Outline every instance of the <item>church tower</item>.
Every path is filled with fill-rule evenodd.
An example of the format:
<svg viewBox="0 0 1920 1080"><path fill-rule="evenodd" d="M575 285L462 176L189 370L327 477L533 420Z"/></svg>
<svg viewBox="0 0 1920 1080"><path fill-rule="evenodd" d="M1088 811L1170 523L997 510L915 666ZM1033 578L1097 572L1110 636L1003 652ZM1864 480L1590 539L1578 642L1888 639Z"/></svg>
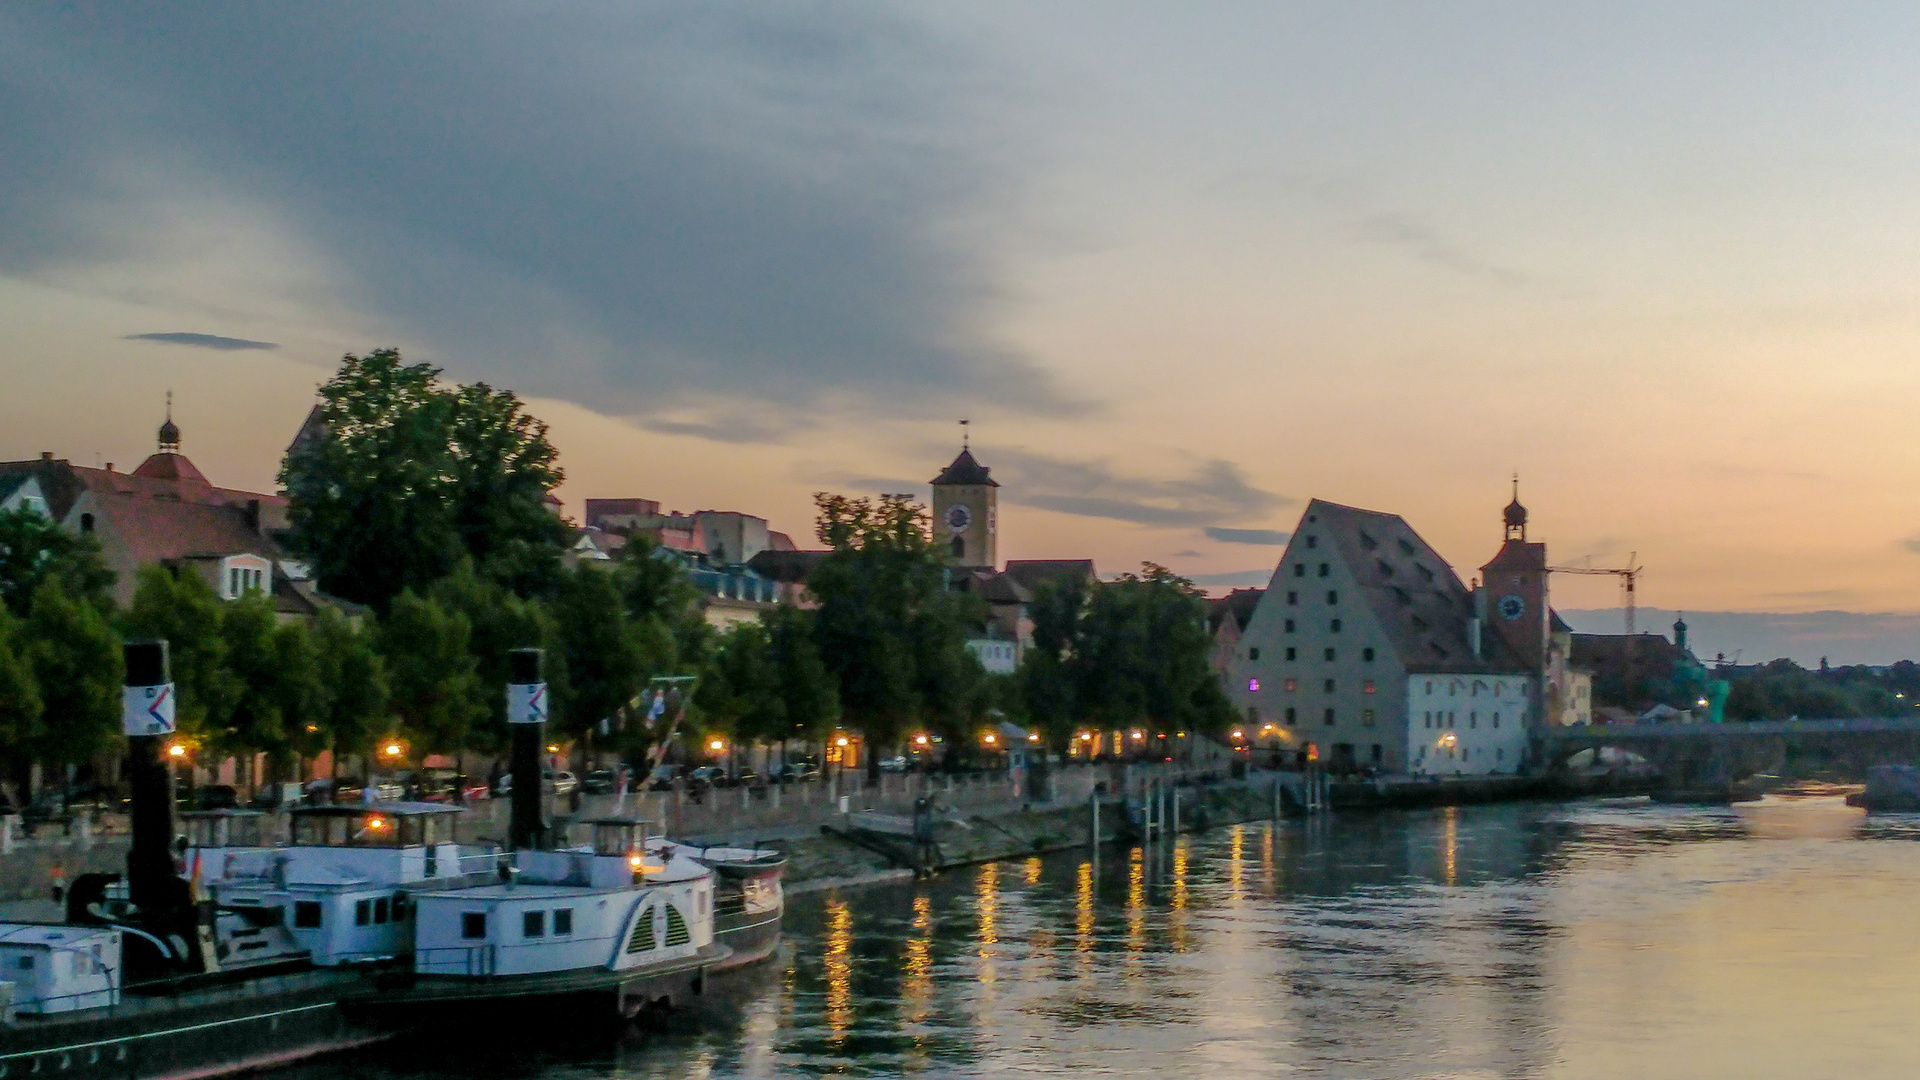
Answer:
<svg viewBox="0 0 1920 1080"><path fill-rule="evenodd" d="M1518 499L1516 475L1513 498L1504 511L1505 541L1496 556L1482 568L1482 581L1489 597L1487 608L1492 629L1524 661L1531 672L1543 671L1549 657L1551 623L1546 545L1527 541L1527 510Z"/></svg>
<svg viewBox="0 0 1920 1080"><path fill-rule="evenodd" d="M963 449L950 465L930 482L932 487L933 541L949 565L958 568L991 570L997 568L997 482L991 479L989 469L979 464L971 454L965 435L963 422Z"/></svg>

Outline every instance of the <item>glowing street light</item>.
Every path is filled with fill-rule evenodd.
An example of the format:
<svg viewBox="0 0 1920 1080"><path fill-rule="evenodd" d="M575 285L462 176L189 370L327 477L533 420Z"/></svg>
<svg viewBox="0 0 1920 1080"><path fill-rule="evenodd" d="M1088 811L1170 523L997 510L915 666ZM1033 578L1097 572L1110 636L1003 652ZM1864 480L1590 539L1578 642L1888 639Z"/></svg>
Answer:
<svg viewBox="0 0 1920 1080"><path fill-rule="evenodd" d="M1036 743L1040 741L1040 736L1036 733L1030 733L1027 737L1028 741L1031 742Z"/></svg>
<svg viewBox="0 0 1920 1080"><path fill-rule="evenodd" d="M171 758L178 759L184 759L187 755L187 750L184 744L177 742L170 744L167 752Z"/></svg>
<svg viewBox="0 0 1920 1080"><path fill-rule="evenodd" d="M997 740L997 736L992 733L986 733L983 738L984 742L990 745L995 744Z"/></svg>
<svg viewBox="0 0 1920 1080"><path fill-rule="evenodd" d="M723 751L725 747L724 740L717 738L713 738L708 744L708 748L712 751L717 753Z"/></svg>

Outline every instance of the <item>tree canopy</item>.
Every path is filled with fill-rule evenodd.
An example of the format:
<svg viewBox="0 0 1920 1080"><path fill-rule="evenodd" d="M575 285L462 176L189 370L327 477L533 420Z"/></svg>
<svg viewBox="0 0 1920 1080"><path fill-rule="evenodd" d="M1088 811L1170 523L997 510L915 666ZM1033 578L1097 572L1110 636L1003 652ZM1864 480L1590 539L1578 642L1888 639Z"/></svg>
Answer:
<svg viewBox="0 0 1920 1080"><path fill-rule="evenodd" d="M23 507L0 512L0 605L17 617L26 615L38 585L49 579L58 579L66 595L84 600L104 613L113 606L109 593L115 577L100 558L98 544L92 537L72 534L37 512Z"/></svg>
<svg viewBox="0 0 1920 1080"><path fill-rule="evenodd" d="M527 596L555 585L565 526L545 506L547 494L564 479L545 424L527 414L516 395L481 384L445 386L436 367L404 363L396 349L381 349L362 357L348 354L336 375L320 388L318 435L295 443L280 476L289 497L293 549L311 561L323 590L383 610L405 588L420 592L470 558L481 573Z"/></svg>

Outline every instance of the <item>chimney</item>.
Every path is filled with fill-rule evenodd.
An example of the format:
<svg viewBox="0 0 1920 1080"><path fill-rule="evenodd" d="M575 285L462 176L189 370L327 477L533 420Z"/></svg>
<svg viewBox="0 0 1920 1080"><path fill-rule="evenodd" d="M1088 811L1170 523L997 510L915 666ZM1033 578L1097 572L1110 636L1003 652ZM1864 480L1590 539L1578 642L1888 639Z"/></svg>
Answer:
<svg viewBox="0 0 1920 1080"><path fill-rule="evenodd" d="M175 829L169 768L163 757L163 742L173 729L174 702L169 670L168 643L164 640L128 640L123 647L125 682L123 725L129 744L131 803L131 846L127 861L130 898L142 912L159 912L173 907L180 893L173 849Z"/></svg>
<svg viewBox="0 0 1920 1080"><path fill-rule="evenodd" d="M40 457L43 462L51 462L53 459L53 455L51 451L42 451Z"/></svg>
<svg viewBox="0 0 1920 1080"><path fill-rule="evenodd" d="M509 844L512 850L543 848L547 845L549 828L545 815L542 761L544 750L544 726L547 715L547 687L543 680L543 651L539 649L517 649L510 652L507 694L507 717L511 734L510 762L512 775Z"/></svg>

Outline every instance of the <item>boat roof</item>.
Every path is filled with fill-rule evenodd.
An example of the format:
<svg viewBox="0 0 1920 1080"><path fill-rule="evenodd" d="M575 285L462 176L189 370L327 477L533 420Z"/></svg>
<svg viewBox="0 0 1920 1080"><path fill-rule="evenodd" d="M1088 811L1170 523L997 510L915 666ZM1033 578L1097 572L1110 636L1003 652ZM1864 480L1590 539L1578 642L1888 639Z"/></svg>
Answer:
<svg viewBox="0 0 1920 1080"><path fill-rule="evenodd" d="M47 946L61 945L105 935L118 935L118 929L110 926L77 926L65 924L48 924L7 922L0 924L0 947L12 945Z"/></svg>
<svg viewBox="0 0 1920 1080"><path fill-rule="evenodd" d="M637 891L633 889L612 889L581 886L518 882L511 884L492 884L461 888L437 889L410 889L414 897L447 897L493 899L534 899L601 896Z"/></svg>

